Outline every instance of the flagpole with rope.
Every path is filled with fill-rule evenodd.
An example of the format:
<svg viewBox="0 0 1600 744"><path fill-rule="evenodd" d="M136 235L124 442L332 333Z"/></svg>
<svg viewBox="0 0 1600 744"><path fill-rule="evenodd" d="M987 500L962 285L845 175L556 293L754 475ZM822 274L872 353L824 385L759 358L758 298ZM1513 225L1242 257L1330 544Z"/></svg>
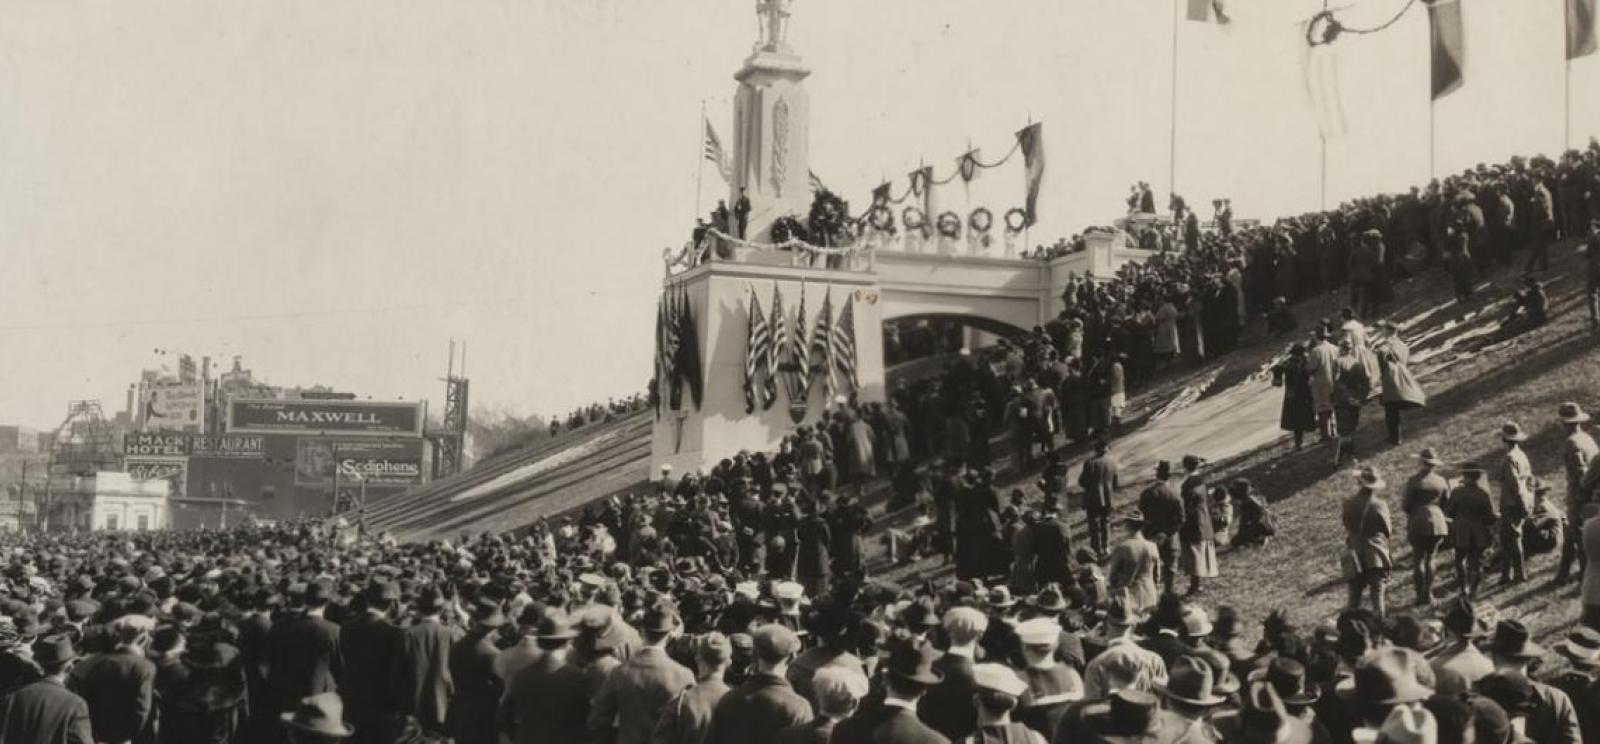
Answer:
<svg viewBox="0 0 1600 744"><path fill-rule="evenodd" d="M1171 62L1169 121L1169 194L1177 192L1175 169L1177 138L1176 117L1178 101L1178 48L1180 16L1180 9L1186 0L1174 0L1173 8Z"/></svg>
<svg viewBox="0 0 1600 744"><path fill-rule="evenodd" d="M1326 133L1321 131L1319 126L1320 160L1320 184L1319 209L1323 211L1327 211L1327 138Z"/></svg>
<svg viewBox="0 0 1600 744"><path fill-rule="evenodd" d="M707 121L705 99L700 100L700 113L701 121L697 129L696 160L697 164L695 198L694 206L692 212L691 218L699 218L701 206L703 167L705 161Z"/></svg>
<svg viewBox="0 0 1600 744"><path fill-rule="evenodd" d="M1571 56L1570 52L1564 55L1564 106L1562 151L1564 152L1571 147L1571 139L1570 135L1571 123Z"/></svg>

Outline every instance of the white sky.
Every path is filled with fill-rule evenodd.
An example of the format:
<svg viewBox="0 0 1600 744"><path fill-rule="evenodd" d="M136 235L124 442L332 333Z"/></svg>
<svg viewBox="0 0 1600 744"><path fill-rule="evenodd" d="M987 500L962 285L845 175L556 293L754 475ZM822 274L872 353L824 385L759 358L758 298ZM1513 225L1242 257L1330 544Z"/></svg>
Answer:
<svg viewBox="0 0 1600 744"><path fill-rule="evenodd" d="M643 388L649 369L661 247L681 244L692 221L700 100L728 143L732 76L755 38L754 0L272 0L0 0L0 422L53 428L70 398L102 398L111 411L157 347L225 358L237 353L274 384L326 384L376 397L439 398L447 338L466 339L475 401L546 414ZM789 39L810 64L812 169L859 207L882 175L899 178L926 158L943 178L969 140L997 158L1029 117L1043 121L1048 165L1035 243L1113 218L1131 180L1151 180L1165 204L1173 0L794 0ZM1315 0L1228 0L1233 26L1181 25L1178 187L1195 204L1230 195L1240 216L1269 217L1318 205L1318 144L1300 76L1300 20L1322 6ZM1466 0L1467 85L1437 106L1439 168L1446 171L1512 154L1559 151L1562 133L1562 0ZM1340 42L1340 72L1352 133L1329 144L1329 199L1405 187L1427 178L1427 22L1421 6L1385 34ZM1021 203L1021 158L940 199L1002 212ZM1573 64L1573 139L1600 131L1600 55ZM1382 20L1406 0L1346 0L1352 26ZM708 169L703 207L714 204L716 176Z"/></svg>

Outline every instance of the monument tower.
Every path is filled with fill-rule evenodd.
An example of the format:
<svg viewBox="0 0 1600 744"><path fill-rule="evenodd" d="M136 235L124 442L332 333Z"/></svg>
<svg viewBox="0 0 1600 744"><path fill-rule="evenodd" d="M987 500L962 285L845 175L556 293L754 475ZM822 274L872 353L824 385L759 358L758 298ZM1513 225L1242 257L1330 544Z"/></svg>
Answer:
<svg viewBox="0 0 1600 744"><path fill-rule="evenodd" d="M811 197L808 162L808 137L809 99L802 82L811 72L785 40L791 0L761 0L756 7L761 31L752 51L734 77L739 82L734 104L733 155L728 204L735 204L742 191L750 199L751 209L746 237L760 241L767 240L771 224L780 217L793 215L803 219L810 207Z"/></svg>

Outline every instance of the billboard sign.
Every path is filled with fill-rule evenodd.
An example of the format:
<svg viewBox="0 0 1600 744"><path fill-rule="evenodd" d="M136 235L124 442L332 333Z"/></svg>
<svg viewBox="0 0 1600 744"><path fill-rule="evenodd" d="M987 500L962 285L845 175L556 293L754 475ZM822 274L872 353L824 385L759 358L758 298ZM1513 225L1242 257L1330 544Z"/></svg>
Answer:
<svg viewBox="0 0 1600 744"><path fill-rule="evenodd" d="M189 454L189 436L179 433L129 433L124 440L124 454L130 457L141 456L183 457Z"/></svg>
<svg viewBox="0 0 1600 744"><path fill-rule="evenodd" d="M199 382L143 383L139 388L139 408L137 420L140 428L146 431L179 431L200 432L204 430L205 395L203 383Z"/></svg>
<svg viewBox="0 0 1600 744"><path fill-rule="evenodd" d="M327 487L334 483L336 469L340 485L353 487L364 481L369 486L409 486L420 482L423 470L423 449L421 440L374 441L370 440L302 437L298 442L295 466L295 483L300 486Z"/></svg>
<svg viewBox="0 0 1600 744"><path fill-rule="evenodd" d="M186 461L183 457L151 457L128 457L125 461L125 468L130 477L135 480L144 481L160 480L168 482L169 494L183 494L185 490Z"/></svg>
<svg viewBox="0 0 1600 744"><path fill-rule="evenodd" d="M386 436L405 435L421 437L425 418L421 402L344 401L328 400L234 400L229 402L227 428L229 433L284 434L322 434Z"/></svg>
<svg viewBox="0 0 1600 744"><path fill-rule="evenodd" d="M194 435L189 438L189 453L196 457L261 459L264 455L264 437L260 435L229 435L216 436L204 435Z"/></svg>

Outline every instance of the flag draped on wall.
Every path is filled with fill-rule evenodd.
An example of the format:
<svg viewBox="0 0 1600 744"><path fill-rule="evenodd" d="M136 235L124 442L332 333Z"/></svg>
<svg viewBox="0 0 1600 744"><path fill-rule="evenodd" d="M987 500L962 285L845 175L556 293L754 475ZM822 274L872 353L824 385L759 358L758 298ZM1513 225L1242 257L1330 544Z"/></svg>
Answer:
<svg viewBox="0 0 1600 744"><path fill-rule="evenodd" d="M726 183L730 177L730 167L721 141L708 120L703 119L704 139L703 157L715 165L719 174Z"/></svg>
<svg viewBox="0 0 1600 744"><path fill-rule="evenodd" d="M788 389L791 408L803 407L808 398L810 386L810 372L807 362L807 317L805 309L805 285L802 281L798 306L791 333L787 361L792 367L793 374L788 376L789 383Z"/></svg>
<svg viewBox="0 0 1600 744"><path fill-rule="evenodd" d="M823 306L818 315L810 340L809 361L810 374L814 380L820 373L825 389L825 399L831 401L835 392L835 378L832 351L832 337L833 331L831 297L831 287L826 287Z"/></svg>
<svg viewBox="0 0 1600 744"><path fill-rule="evenodd" d="M747 413L754 413L760 396L760 375L766 368L766 363L769 353L770 337L767 323L754 290L751 287L748 305L747 352L745 363L744 391Z"/></svg>
<svg viewBox="0 0 1600 744"><path fill-rule="evenodd" d="M665 291L658 301L658 312L656 322L656 340L655 383L652 387L651 394L653 404L659 417L665 397L661 392L671 376L671 364L675 351L672 347L670 335L671 325L668 320L667 295Z"/></svg>
<svg viewBox="0 0 1600 744"><path fill-rule="evenodd" d="M1200 22L1214 22L1220 24L1227 24L1232 21L1225 11L1223 0L1188 0L1187 7L1187 16L1188 20Z"/></svg>
<svg viewBox="0 0 1600 744"><path fill-rule="evenodd" d="M774 281L774 293L769 312L769 340L765 365L768 373L765 379L762 393L764 409L770 409L777 397L777 379L780 374L781 364L788 347L788 327L779 285Z"/></svg>
<svg viewBox="0 0 1600 744"><path fill-rule="evenodd" d="M1036 208L1045 165L1044 149L1042 139L1042 123L1033 123L1016 133L1020 149L1024 155L1025 169L1024 167L1026 193L1024 210L1027 218L1026 225L1033 225L1037 220Z"/></svg>
<svg viewBox="0 0 1600 744"><path fill-rule="evenodd" d="M854 295L850 294L833 327L831 341L832 354L835 367L839 373L840 379L848 386L848 390L853 393L859 389L856 360L856 343L853 313L853 303Z"/></svg>
<svg viewBox="0 0 1600 744"><path fill-rule="evenodd" d="M703 393L703 377L701 367L698 333L691 303L685 291L680 298L680 309L677 316L679 329L677 333L678 343L675 363L678 379L687 384L694 407L698 409L701 405ZM674 408L678 407L679 397L676 390L678 386L676 381L674 387Z"/></svg>
<svg viewBox="0 0 1600 744"><path fill-rule="evenodd" d="M1597 51L1597 41L1596 18L1597 5L1596 0L1566 0L1566 58L1570 60L1593 54Z"/></svg>
<svg viewBox="0 0 1600 744"><path fill-rule="evenodd" d="M1432 98L1437 99L1449 94L1462 85L1464 72L1464 38L1462 10L1459 0L1428 0L1428 5L1431 33L1431 60Z"/></svg>

